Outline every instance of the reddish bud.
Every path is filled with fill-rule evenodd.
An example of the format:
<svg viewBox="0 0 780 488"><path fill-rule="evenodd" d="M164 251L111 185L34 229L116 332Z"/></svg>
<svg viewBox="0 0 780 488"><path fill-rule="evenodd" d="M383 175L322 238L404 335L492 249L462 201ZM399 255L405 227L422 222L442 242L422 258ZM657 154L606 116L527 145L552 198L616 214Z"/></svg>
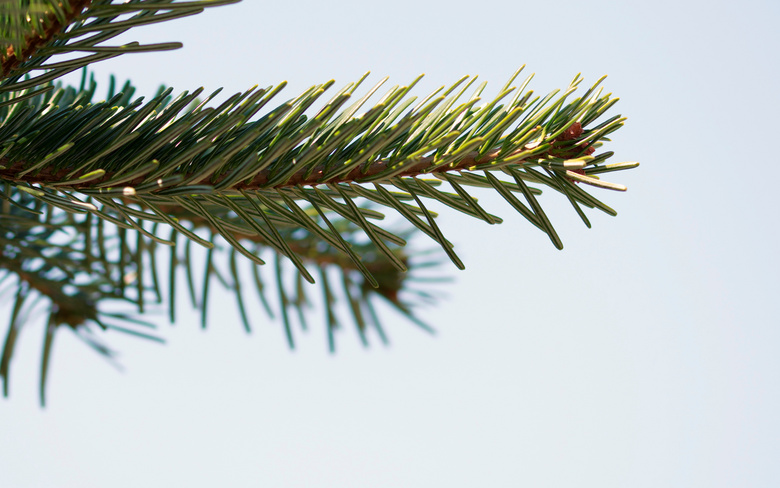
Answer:
<svg viewBox="0 0 780 488"><path fill-rule="evenodd" d="M566 141L575 139L582 135L583 131L581 124L579 122L575 122L556 138L556 141Z"/></svg>

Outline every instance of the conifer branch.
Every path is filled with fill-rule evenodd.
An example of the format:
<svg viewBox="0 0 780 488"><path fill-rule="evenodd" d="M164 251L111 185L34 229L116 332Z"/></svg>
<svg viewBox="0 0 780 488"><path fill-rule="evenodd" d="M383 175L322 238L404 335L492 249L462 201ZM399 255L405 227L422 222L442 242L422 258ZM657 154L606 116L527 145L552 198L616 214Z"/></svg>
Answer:
<svg viewBox="0 0 780 488"><path fill-rule="evenodd" d="M94 327L160 340L142 329L155 327L139 319L154 304L167 308L172 323L176 314L176 290L182 267L190 297L206 326L210 285L215 279L233 293L246 330L252 330L245 308L239 254L249 261L258 296L268 312L281 318L290 346L295 340L291 309L303 326L309 301L304 280L321 287L330 350L339 324L336 301L346 304L364 344L371 326L384 342L387 338L371 303L378 296L425 330L412 308L431 297L426 291L410 295L412 274L428 264L405 246L416 232L430 237L459 269L465 267L427 204L433 201L492 225L503 221L478 203L476 192L496 192L558 248L564 245L538 198L544 188L565 196L587 227L591 226L584 207L617 214L585 188L625 191L624 186L599 179L601 174L635 168L635 162L610 163L613 152L602 150L626 119L618 115L604 118L618 100L601 91L602 78L575 98L582 80L578 74L566 89L540 97L527 89L531 76L515 88L521 67L494 97L484 98L485 83L475 87L476 77L466 77L419 100L411 94L420 77L406 86L394 86L370 104L386 79L358 96L364 77L339 90L324 104L319 100L335 83L316 84L297 97L275 104L285 84L251 89L214 105L219 90L203 98L204 88L174 94L172 88L163 88L151 99L136 98L130 81L118 90L113 76L105 100L94 102L97 86L85 67L122 54L177 49L180 43L105 45L111 39L134 28L200 13L204 8L234 3L239 0L135 0L119 3L109 0L11 0L0 3L0 259L0 279L16 280L11 319L0 362L0 373L7 396L10 361L20 329L41 297L50 305L44 340L41 381L42 402L54 332L62 325L72 330L91 347L111 360L114 354L91 333ZM279 305L273 313L262 272L270 254ZM112 299L130 303L136 312L106 313L99 305ZM412 229L399 232L381 224L387 211L396 214ZM203 277L195 277L193 242L206 249ZM66 87L55 80L80 68L84 73L80 87ZM163 245L169 248L167 293L158 261Z"/></svg>
<svg viewBox="0 0 780 488"><path fill-rule="evenodd" d="M34 18L37 28L32 33L25 29L18 30L13 37L5 37L12 42L7 42L0 57L0 78L5 78L24 61L30 59L40 47L45 46L51 42L55 35L59 33L79 16L92 0L72 0L63 3L55 2L37 2L42 5L48 3L50 9L37 12L19 9L24 15L12 25L22 26L31 23Z"/></svg>

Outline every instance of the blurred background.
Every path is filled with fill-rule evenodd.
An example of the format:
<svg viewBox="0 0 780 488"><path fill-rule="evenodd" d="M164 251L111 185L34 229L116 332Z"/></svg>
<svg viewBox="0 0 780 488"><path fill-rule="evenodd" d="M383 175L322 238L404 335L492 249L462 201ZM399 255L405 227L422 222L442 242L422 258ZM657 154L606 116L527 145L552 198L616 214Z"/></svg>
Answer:
<svg viewBox="0 0 780 488"><path fill-rule="evenodd" d="M122 353L120 373L65 330L56 337L45 410L38 407L37 387L43 324L25 329L14 357L10 398L0 401L0 485L5 487L268 486L410 487L447 486L641 487L774 487L780 485L780 341L777 122L780 100L777 93L780 5L777 1L525 2L494 1L284 2L247 1L209 10L198 16L133 31L127 40L147 42L182 41L185 49L167 53L127 56L94 66L100 93L105 93L109 73L134 82L142 95L153 96L161 82L180 90L227 88L225 94L289 81L278 103L331 78L338 88L372 70L364 90L388 74L390 87L427 74L412 94L422 96L469 73L489 82L487 93L493 96L519 66L537 74L529 87L541 94L566 86L579 71L584 74L583 90L606 73L605 88L622 99L610 113L628 116L627 125L612 136L613 161L640 161L639 169L606 176L629 187L627 194L593 189L619 216L590 212L593 229L586 229L565 199L548 191L542 201L566 248L561 252L493 192L475 192L483 206L506 220L495 227L441 208L440 226L468 268L463 273L447 263L442 271L456 281L430 286L447 297L417 313L438 331L433 337L388 309L381 310L391 345L385 348L375 335L365 350L345 314L335 356L328 353L323 315L311 316L309 332L296 331L298 349L287 350L282 324L267 318L258 303L251 304L252 335L244 333L232 295L214 288L207 331L179 298L179 320L174 327L158 317L166 346L109 333L107 342ZM420 238L417 249L434 246Z"/></svg>

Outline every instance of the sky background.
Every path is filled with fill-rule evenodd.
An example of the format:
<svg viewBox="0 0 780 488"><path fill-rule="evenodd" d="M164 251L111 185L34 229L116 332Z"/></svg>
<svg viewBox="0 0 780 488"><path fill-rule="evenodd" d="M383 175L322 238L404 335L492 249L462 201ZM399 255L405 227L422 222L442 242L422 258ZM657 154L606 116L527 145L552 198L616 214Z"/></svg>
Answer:
<svg viewBox="0 0 780 488"><path fill-rule="evenodd" d="M612 111L629 117L625 127L613 135L614 161L640 161L640 168L608 177L629 187L627 194L593 190L620 214L615 218L591 211L592 230L586 229L566 200L551 194L542 201L566 248L560 251L492 192L476 192L483 205L506 220L497 227L442 209L440 225L468 268L462 273L449 264L442 270L456 282L435 286L449 296L419 314L439 331L431 337L392 311L382 314L392 345L362 348L345 315L336 356L328 355L324 324L312 317L309 333L297 332L298 350L288 351L280 323L268 321L257 304L252 305L253 334L246 336L229 293L213 294L209 329L203 332L196 315L179 308L180 321L172 328L161 318L165 347L113 333L105 339L120 352L124 373L117 372L68 332L57 335L45 409L38 408L37 387L42 325L26 328L14 358L10 398L0 401L0 482L3 487L269 486L410 487L446 486L631 487L775 487L780 485L780 342L777 119L780 107L777 91L780 5L777 1L531 2L347 2L270 2L248 0L194 17L135 30L129 38L144 42L183 41L183 50L129 56L94 66L104 91L108 73L133 80L141 94L152 95L161 82L182 90L225 87L227 93L289 81L280 102L332 77L339 88L371 69L370 84L389 74L391 84L403 84L426 72L414 94L423 95L468 73L489 81L488 94L494 94L521 64L536 75L530 87L540 94L564 87L581 71L585 88L607 73L606 89L622 99Z"/></svg>

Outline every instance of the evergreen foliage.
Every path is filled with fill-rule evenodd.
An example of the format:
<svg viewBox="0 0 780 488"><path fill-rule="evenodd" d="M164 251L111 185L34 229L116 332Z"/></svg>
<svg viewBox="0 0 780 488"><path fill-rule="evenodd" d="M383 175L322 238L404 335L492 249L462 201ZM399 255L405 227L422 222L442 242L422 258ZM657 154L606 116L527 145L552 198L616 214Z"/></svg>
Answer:
<svg viewBox="0 0 780 488"><path fill-rule="evenodd" d="M200 307L205 328L210 284L215 279L234 292L246 330L250 329L239 264L250 265L259 297L270 313L277 308L291 348L294 342L290 311L305 319L310 283L319 282L331 350L338 321L334 305L340 300L347 304L365 344L367 327L374 327L387 340L371 301L380 297L424 328L411 311L416 301L402 298L412 272L437 261L405 247L412 233L423 233L437 243L458 269L464 267L424 200L438 201L470 217L495 225L502 219L482 209L472 191L479 188L495 191L560 249L563 244L536 198L543 187L561 194L590 228L584 207L617 214L584 188L626 190L623 186L601 180L599 174L636 167L638 163L607 163L613 152L600 150L610 134L624 124L621 116L604 116L617 100L599 89L602 79L575 98L571 97L582 81L579 74L566 89L541 97L526 89L531 77L514 87L520 69L491 101L480 98L486 84L468 76L419 100L409 94L419 78L406 86L393 86L369 106L365 106L386 80L359 94L363 78L337 91L318 105L333 82L313 86L295 98L279 102L284 83L235 94L216 106L202 88L177 94L165 87L152 99L135 98L130 82L118 89L112 77L105 101L95 101L97 86L85 69L92 63L124 54L179 48L180 43L110 45L109 40L135 27L196 14L208 7L232 4L239 0L174 1L170 0L0 0L0 36L2 43L0 101L0 293L12 311L0 361L5 396L9 394L9 368L18 336L35 309L47 310L40 386L42 403L54 333L64 325L108 359L114 353L99 340L99 330L115 330L160 341L152 325L141 318L150 305L166 306L174 322L176 289L183 273L193 306ZM378 225L388 210L402 216L411 229L400 232ZM193 244L207 248L204 276L195 277L192 264ZM63 87L56 79L79 69L84 73L80 87ZM276 284L281 303L272 308L265 293L268 272ZM114 300L132 303L134 313L111 312L104 304ZM168 262L159 262L165 246ZM429 296L422 290L417 301Z"/></svg>

